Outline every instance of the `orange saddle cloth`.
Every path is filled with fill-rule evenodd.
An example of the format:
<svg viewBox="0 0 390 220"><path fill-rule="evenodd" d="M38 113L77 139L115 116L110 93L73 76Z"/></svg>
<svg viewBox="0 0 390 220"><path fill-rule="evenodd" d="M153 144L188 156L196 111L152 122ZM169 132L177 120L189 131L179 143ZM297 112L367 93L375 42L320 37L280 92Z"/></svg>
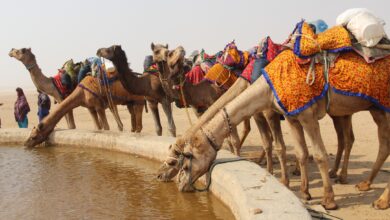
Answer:
<svg viewBox="0 0 390 220"><path fill-rule="evenodd" d="M289 50L285 50L280 54L265 68L262 71L278 102L287 115L296 115L309 107L317 101L325 96L329 87L337 93L350 96L356 96L371 101L378 107L390 113L390 96L389 92L390 78L390 58L386 58L370 64L366 63L363 58L353 52L344 53L340 55L329 72L329 84L325 84L323 67L320 63L315 65L315 79L312 85L306 84L306 79L309 68L309 64L299 65L296 57L293 51Z"/></svg>

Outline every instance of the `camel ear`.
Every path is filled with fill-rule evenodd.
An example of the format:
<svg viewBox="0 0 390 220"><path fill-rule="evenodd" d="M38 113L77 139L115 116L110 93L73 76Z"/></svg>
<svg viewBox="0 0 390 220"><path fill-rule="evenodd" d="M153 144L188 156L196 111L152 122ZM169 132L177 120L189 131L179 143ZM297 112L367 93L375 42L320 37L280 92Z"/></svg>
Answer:
<svg viewBox="0 0 390 220"><path fill-rule="evenodd" d="M153 42L151 44L151 49L154 50L155 46Z"/></svg>
<svg viewBox="0 0 390 220"><path fill-rule="evenodd" d="M31 48L27 48L28 51L31 52Z"/></svg>
<svg viewBox="0 0 390 220"><path fill-rule="evenodd" d="M44 125L41 123L39 123L37 127L37 130L40 131L43 129Z"/></svg>
<svg viewBox="0 0 390 220"><path fill-rule="evenodd" d="M121 45L117 45L117 47L121 49Z"/></svg>
<svg viewBox="0 0 390 220"><path fill-rule="evenodd" d="M166 44L165 48L168 49L168 44Z"/></svg>

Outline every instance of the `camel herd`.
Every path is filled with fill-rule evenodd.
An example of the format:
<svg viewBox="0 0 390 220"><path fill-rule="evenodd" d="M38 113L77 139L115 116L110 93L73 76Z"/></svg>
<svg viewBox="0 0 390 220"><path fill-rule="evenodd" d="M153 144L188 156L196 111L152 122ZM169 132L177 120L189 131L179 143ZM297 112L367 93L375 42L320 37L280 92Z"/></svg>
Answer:
<svg viewBox="0 0 390 220"><path fill-rule="evenodd" d="M120 45L97 49L97 56L109 60L114 64L118 78L124 90L131 95L128 100L142 101L144 96L149 104L154 119L157 136L163 134L157 104L161 103L168 120L169 130L172 136L176 137L176 129L172 114L171 103L177 100L194 109L198 119L182 136L176 138L176 142L170 146L169 155L158 173L158 180L168 181L177 176L180 191L192 191L194 182L208 171L225 140L236 155L240 155L240 149L250 129L249 119L253 116L263 141L264 150L267 163L267 170L272 173L272 152L274 148L281 165L281 182L288 187L289 179L286 167L286 148L282 134L280 120L284 112L263 75L252 84L239 77L228 90L215 83L204 81L195 85L183 80L188 69L183 46L168 50L168 45L152 44L153 61L158 65L159 74L136 74L129 67L126 55ZM313 144L313 157L320 171L324 192L322 204L327 210L337 209L330 178L338 178L341 183L347 182L348 160L354 140L351 117L354 113L368 110L378 127L379 149L377 158L368 177L357 185L358 190L367 191L390 153L390 113L375 106L372 102L358 97L342 95L329 90L329 97L318 101L295 116L285 116L296 141L296 157L301 176L301 194L304 199L310 200L308 173L308 150L304 135L305 131ZM79 85L67 98L63 99L50 78L43 75L31 50L23 48L19 50L13 48L9 55L22 62L28 70L37 88L53 97L60 103L31 133L24 145L31 147L44 142L62 117L66 116L69 129L75 128L72 109L81 106L88 108L93 118L97 129L109 129L105 113L108 102L103 94L95 94ZM327 153L321 136L319 122L317 122L327 114L333 119L338 139L338 150L334 166L330 169ZM142 128L143 101L128 108L132 116L132 131L140 132ZM390 206L390 178L389 184L380 198L374 202L374 208L385 209ZM245 125L241 140L236 127L243 120ZM340 174L337 174L343 152L344 158ZM81 83L91 80L88 76ZM127 104L118 102L114 104Z"/></svg>

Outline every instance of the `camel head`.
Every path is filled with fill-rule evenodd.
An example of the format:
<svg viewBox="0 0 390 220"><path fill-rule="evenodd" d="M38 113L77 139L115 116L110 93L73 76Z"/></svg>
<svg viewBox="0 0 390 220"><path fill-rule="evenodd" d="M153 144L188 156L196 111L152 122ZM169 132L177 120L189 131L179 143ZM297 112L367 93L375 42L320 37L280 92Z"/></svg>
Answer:
<svg viewBox="0 0 390 220"><path fill-rule="evenodd" d="M175 84L179 84L181 80L183 80L184 75L189 71L191 67L187 64L187 62L185 58L185 52L184 47L180 46L173 50L169 51L167 61L168 66L170 74L169 73L168 79L173 81Z"/></svg>
<svg viewBox="0 0 390 220"><path fill-rule="evenodd" d="M24 64L27 65L27 64L31 64L35 62L35 57L33 53L31 52L31 48L27 48L17 49L12 48L10 52L9 51L9 56L14 58L20 61Z"/></svg>
<svg viewBox="0 0 390 220"><path fill-rule="evenodd" d="M217 153L208 141L207 137L201 132L197 132L196 134L191 137L186 142L184 139L178 138L175 144L171 145L169 150L169 154L168 158L160 169L158 173L158 179L164 181L168 181L178 174L178 186L180 191L194 191L193 185L199 177L206 173L214 160L215 160Z"/></svg>
<svg viewBox="0 0 390 220"><path fill-rule="evenodd" d="M45 119L42 122L38 124L38 126L33 128L27 140L25 141L24 146L29 147L33 147L45 141L49 135L52 131L53 130L52 126L48 126L44 124Z"/></svg>
<svg viewBox="0 0 390 220"><path fill-rule="evenodd" d="M153 61L156 62L160 62L167 61L168 53L168 44L164 45L160 44L157 44L151 43L151 47L153 54Z"/></svg>
<svg viewBox="0 0 390 220"><path fill-rule="evenodd" d="M125 53L121 47L120 45L113 45L113 46L106 48L102 48L98 49L96 54L98 57L102 57L111 61L114 63L116 62L114 61L118 61L117 59L125 58L127 63L126 53L125 55Z"/></svg>

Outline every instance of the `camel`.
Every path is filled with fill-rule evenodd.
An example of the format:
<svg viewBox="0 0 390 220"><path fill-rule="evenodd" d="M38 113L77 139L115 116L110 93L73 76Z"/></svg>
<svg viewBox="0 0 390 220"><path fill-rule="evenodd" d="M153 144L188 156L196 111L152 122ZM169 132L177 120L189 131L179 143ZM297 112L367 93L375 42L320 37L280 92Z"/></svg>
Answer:
<svg viewBox="0 0 390 220"><path fill-rule="evenodd" d="M73 109L80 106L87 107L95 121L101 121L104 130L109 130L109 125L105 114L105 110L107 107L106 92L104 87L102 92L97 86L100 82L95 78L91 76L86 76L71 94L62 102L46 117L42 121L38 126L33 128L30 135L24 145L27 147L32 147L45 141L61 118L68 112ZM120 103L128 102L124 100L131 100L134 102L133 109L129 108L129 110L132 115L132 130L139 133L142 129L142 113L144 105L144 96L137 96L130 94L124 89L119 81L113 81L111 88L117 88L117 93L112 92L115 106Z"/></svg>
<svg viewBox="0 0 390 220"><path fill-rule="evenodd" d="M275 141L277 152L281 166L281 182L288 187L289 181L286 165L286 149L282 135L280 124L280 115L273 111L266 111L264 112L256 113L254 117L265 146L265 153L267 161L267 170L271 173L273 173L272 155L272 136L275 137ZM177 47L174 51L166 52L168 50L152 44L152 48L156 60L161 70L162 68L161 74L166 79L162 79L163 88L165 89L167 94L171 94L176 99L181 99L178 91L172 88L179 83L180 78L184 78L183 66L185 53L183 47ZM212 112L216 111L217 108L221 109L220 105L215 106L215 102L221 103L218 98L225 92L219 87L206 81L203 81L195 86L188 82L184 82L183 87L183 91L187 104L197 106L201 105L210 108L212 105ZM250 130L250 124L249 119L244 121L245 124L241 142L239 139L236 128L234 127L231 137L234 153L239 156L241 147ZM234 90L242 90L241 84L250 85L247 81L242 78L238 78L237 81L243 81L235 84L227 91ZM164 181L168 181L174 176L174 172L169 172L170 175L158 175L158 179ZM208 115L204 117L202 115L200 120L204 120L204 118L211 119L209 110L207 110Z"/></svg>
<svg viewBox="0 0 390 220"><path fill-rule="evenodd" d="M55 86L51 78L46 77L41 71L36 61L35 55L32 53L30 48L23 48L19 50L13 49L9 52L9 56L15 58L23 63L29 71L34 83L38 90L42 91L54 97L57 102L63 101L63 97ZM144 106L140 101L140 97L133 97L136 98L132 101L136 101L135 105L132 103L125 102L122 100L113 100L117 104L126 104L131 116L132 129L130 130L133 132L140 132L142 129L142 121L136 118L142 117L142 109L140 105ZM123 124L117 114L117 108L114 104L110 109L113 114L118 126L118 128L121 132L123 129ZM95 125L95 128L100 130L103 126L100 121L96 120L95 113L90 111L92 117ZM69 128L75 128L74 123L73 115L73 111L71 111L65 116L71 115L70 120L71 121L67 120ZM73 65L77 66L79 64L73 64L73 60L69 60L62 66L63 70L70 61L73 67ZM69 122L73 123L73 127L69 126ZM120 94L125 96L128 94ZM141 116L138 115L141 114Z"/></svg>
<svg viewBox="0 0 390 220"><path fill-rule="evenodd" d="M114 65L118 72L118 77L125 89L129 92L133 94L142 96L146 96L147 99L154 118L156 131L157 135L162 136L162 130L158 108L158 103L161 103L164 111L168 119L169 130L172 136L176 137L176 129L173 118L172 114L171 103L171 99L167 97L162 88L161 83L158 77L154 75L148 74L139 77L129 68L126 55L122 49L120 45L114 45L108 48L100 48L97 52L97 56L102 57L109 60L113 62Z"/></svg>
<svg viewBox="0 0 390 220"><path fill-rule="evenodd" d="M41 91L51 96L59 103L63 101L63 98L53 83L52 79L47 77L43 74L36 61L35 57L32 53L30 48L24 48L19 50L12 48L10 52L9 51L9 56L21 61L29 72L33 82L36 88ZM74 121L73 113L71 110L66 116L67 125L69 129L75 129L76 127Z"/></svg>
<svg viewBox="0 0 390 220"><path fill-rule="evenodd" d="M374 208L379 209L386 209L390 207L390 177L387 185L384 191L380 197L373 203Z"/></svg>
<svg viewBox="0 0 390 220"><path fill-rule="evenodd" d="M227 124L234 126L257 112L263 111L267 109L273 109L281 114L285 112L279 105L271 89L264 76L261 76L257 81L234 99L222 110L219 111L210 122L202 126L191 136L185 142L171 146L170 151L171 155L181 155L180 160L181 169L178 174L179 189L182 191L189 191L193 190L192 184L202 175L208 170L214 160L223 140L229 133L229 129L226 129ZM294 116L285 116L290 123L293 134L299 143L297 147L297 156L302 171L303 181L301 184L301 189L302 193L310 197L307 185L307 148L303 133L303 129L307 133L312 142L313 151L313 155L321 174L324 188L324 196L321 204L327 209L336 209L337 205L334 200L334 192L329 178L328 169L328 160L324 144L321 137L318 120L325 116L326 112L326 99L320 99L308 108ZM388 156L390 151L389 113L375 107L373 103L364 99L357 97L343 95L335 92L331 89L329 92L329 114L336 116L340 116L351 115L356 112L360 111L369 110L378 127L378 133L380 146L376 161L368 178L357 185L360 190L361 190L369 187L381 167ZM174 163L179 161L168 161ZM257 101L253 101L256 97Z"/></svg>

